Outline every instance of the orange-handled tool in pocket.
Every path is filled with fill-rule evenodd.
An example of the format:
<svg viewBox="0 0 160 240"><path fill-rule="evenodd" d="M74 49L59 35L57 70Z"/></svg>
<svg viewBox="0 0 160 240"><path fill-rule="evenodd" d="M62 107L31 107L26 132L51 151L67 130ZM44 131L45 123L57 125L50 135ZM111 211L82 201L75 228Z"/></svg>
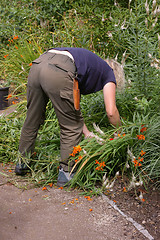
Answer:
<svg viewBox="0 0 160 240"><path fill-rule="evenodd" d="M74 79L73 82L73 94L74 106L75 110L80 110L80 92L78 84L78 80Z"/></svg>

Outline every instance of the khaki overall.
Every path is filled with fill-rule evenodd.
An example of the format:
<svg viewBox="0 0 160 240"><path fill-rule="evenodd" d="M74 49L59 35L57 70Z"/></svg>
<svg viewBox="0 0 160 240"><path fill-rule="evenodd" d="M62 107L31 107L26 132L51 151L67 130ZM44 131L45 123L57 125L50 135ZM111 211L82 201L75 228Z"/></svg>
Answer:
<svg viewBox="0 0 160 240"><path fill-rule="evenodd" d="M33 153L38 130L45 117L45 112L48 101L50 99L52 103L55 110L56 115L58 119L60 128L60 145L61 165L66 172L68 169L68 158L73 149L73 146L75 146L81 141L82 131L84 123L80 110L76 111L74 107L73 94L73 79L75 78L76 70L75 64L71 58L65 55L48 52L42 54L38 59L34 60L28 76L27 93L27 113L26 118L24 124L22 128L20 141L19 146L19 150L24 157L26 153ZM74 163L72 162L69 167L70 169Z"/></svg>

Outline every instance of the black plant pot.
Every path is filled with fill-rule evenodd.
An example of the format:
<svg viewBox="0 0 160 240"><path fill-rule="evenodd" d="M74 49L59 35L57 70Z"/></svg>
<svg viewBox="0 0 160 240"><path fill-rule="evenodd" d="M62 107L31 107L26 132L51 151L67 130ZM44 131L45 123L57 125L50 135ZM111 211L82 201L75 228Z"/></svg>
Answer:
<svg viewBox="0 0 160 240"><path fill-rule="evenodd" d="M9 87L2 87L4 88L0 88L0 110L3 110L8 107L8 99L7 99L9 92Z"/></svg>

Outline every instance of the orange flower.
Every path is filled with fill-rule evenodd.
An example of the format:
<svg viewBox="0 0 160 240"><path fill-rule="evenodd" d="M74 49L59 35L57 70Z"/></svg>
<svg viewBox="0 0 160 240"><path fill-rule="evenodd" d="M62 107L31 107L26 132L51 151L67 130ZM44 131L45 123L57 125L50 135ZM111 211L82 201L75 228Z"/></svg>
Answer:
<svg viewBox="0 0 160 240"><path fill-rule="evenodd" d="M140 132L144 133L143 132L147 130L146 126L145 128L144 125L140 126L142 127L140 131Z"/></svg>
<svg viewBox="0 0 160 240"><path fill-rule="evenodd" d="M133 162L136 167L138 165L138 161L134 159Z"/></svg>
<svg viewBox="0 0 160 240"><path fill-rule="evenodd" d="M31 41L29 41L29 44L31 44Z"/></svg>
<svg viewBox="0 0 160 240"><path fill-rule="evenodd" d="M15 46L16 49L19 49L17 48L19 47Z"/></svg>
<svg viewBox="0 0 160 240"><path fill-rule="evenodd" d="M144 158L138 157L139 161L142 162L143 162Z"/></svg>
<svg viewBox="0 0 160 240"><path fill-rule="evenodd" d="M145 152L142 150L141 149L140 155L142 156L146 154L146 152Z"/></svg>
<svg viewBox="0 0 160 240"><path fill-rule="evenodd" d="M9 172L12 172L12 170L9 170Z"/></svg>
<svg viewBox="0 0 160 240"><path fill-rule="evenodd" d="M70 204L74 204L74 199L69 202Z"/></svg>
<svg viewBox="0 0 160 240"><path fill-rule="evenodd" d="M23 55L19 55L22 57L23 59Z"/></svg>
<svg viewBox="0 0 160 240"><path fill-rule="evenodd" d="M30 197L28 201L32 201L32 199Z"/></svg>
<svg viewBox="0 0 160 240"><path fill-rule="evenodd" d="M104 161L102 162L101 163L96 160L95 159L95 164L98 164L100 166L96 167L96 170L102 170L103 172L103 167L105 167L106 166Z"/></svg>
<svg viewBox="0 0 160 240"><path fill-rule="evenodd" d="M90 212L94 210L92 209L91 207L89 210Z"/></svg>
<svg viewBox="0 0 160 240"><path fill-rule="evenodd" d="M18 36L14 36L13 39L14 40L18 39Z"/></svg>
<svg viewBox="0 0 160 240"><path fill-rule="evenodd" d="M32 66L32 63L30 63L29 66Z"/></svg>
<svg viewBox="0 0 160 240"><path fill-rule="evenodd" d="M93 200L89 197L91 196L84 196L88 201L92 201Z"/></svg>
<svg viewBox="0 0 160 240"><path fill-rule="evenodd" d="M51 187L53 186L53 183L51 183L47 184Z"/></svg>
<svg viewBox="0 0 160 240"><path fill-rule="evenodd" d="M138 165L139 167L143 165L139 162L140 161L141 161L142 163L143 159L144 158L140 159L142 158L138 158L139 160L138 162L138 160L135 160L134 158L133 162L136 168Z"/></svg>
<svg viewBox="0 0 160 240"><path fill-rule="evenodd" d="M57 188L62 190L64 188L62 187Z"/></svg>
<svg viewBox="0 0 160 240"><path fill-rule="evenodd" d="M82 156L79 156L78 159L75 160L75 162L77 162L81 160L82 158Z"/></svg>
<svg viewBox="0 0 160 240"><path fill-rule="evenodd" d="M12 101L12 104L16 104L16 102L14 101Z"/></svg>
<svg viewBox="0 0 160 240"><path fill-rule="evenodd" d="M126 187L123 187L123 192L127 192Z"/></svg>
<svg viewBox="0 0 160 240"><path fill-rule="evenodd" d="M3 56L5 57L3 58L7 58L8 54Z"/></svg>
<svg viewBox="0 0 160 240"><path fill-rule="evenodd" d="M123 192L127 192L127 191L126 187L123 187Z"/></svg>
<svg viewBox="0 0 160 240"><path fill-rule="evenodd" d="M138 140L145 140L145 136L143 135L137 135Z"/></svg>
<svg viewBox="0 0 160 240"><path fill-rule="evenodd" d="M80 147L80 145L77 146L73 147L73 152L69 155L72 156L73 156L73 157L83 149Z"/></svg>
<svg viewBox="0 0 160 240"><path fill-rule="evenodd" d="M47 190L47 189L48 188L44 187L43 186L42 191Z"/></svg>
<svg viewBox="0 0 160 240"><path fill-rule="evenodd" d="M12 95L10 93L7 98L8 99L12 97Z"/></svg>

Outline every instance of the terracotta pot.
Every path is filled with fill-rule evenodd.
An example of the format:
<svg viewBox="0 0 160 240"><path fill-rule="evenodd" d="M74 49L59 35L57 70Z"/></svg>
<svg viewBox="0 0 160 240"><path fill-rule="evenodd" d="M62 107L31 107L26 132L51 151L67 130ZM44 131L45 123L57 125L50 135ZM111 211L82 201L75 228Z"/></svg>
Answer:
<svg viewBox="0 0 160 240"><path fill-rule="evenodd" d="M3 110L8 107L8 99L7 99L9 92L9 87L3 87L1 88L0 89L0 110Z"/></svg>

